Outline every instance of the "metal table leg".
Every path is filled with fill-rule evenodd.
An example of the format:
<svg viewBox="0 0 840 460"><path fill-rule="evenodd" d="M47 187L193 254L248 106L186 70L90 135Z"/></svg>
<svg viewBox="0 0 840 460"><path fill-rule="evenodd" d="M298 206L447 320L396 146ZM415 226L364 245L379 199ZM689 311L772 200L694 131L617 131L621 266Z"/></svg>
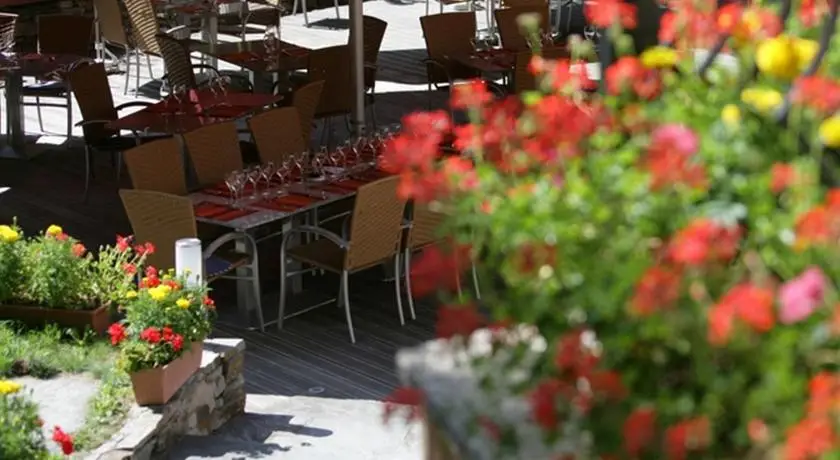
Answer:
<svg viewBox="0 0 840 460"><path fill-rule="evenodd" d="M253 296L252 283L244 278L250 275L249 268L236 268L236 274L237 310L239 318L243 319L246 326L251 326L251 312L255 310L257 303ZM249 249L244 240L238 238L235 242L235 251L238 253L246 253Z"/></svg>
<svg viewBox="0 0 840 460"><path fill-rule="evenodd" d="M8 129L7 136L7 144L0 152L0 158L26 159L30 158L26 152L25 131L24 117L22 101L22 92L23 80L22 75L14 71L7 71L5 79L6 105L6 121Z"/></svg>

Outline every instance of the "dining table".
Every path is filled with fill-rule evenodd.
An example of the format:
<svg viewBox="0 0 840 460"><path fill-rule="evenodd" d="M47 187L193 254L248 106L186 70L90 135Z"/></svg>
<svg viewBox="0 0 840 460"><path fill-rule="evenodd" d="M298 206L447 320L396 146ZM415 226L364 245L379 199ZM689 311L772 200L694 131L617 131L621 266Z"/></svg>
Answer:
<svg viewBox="0 0 840 460"><path fill-rule="evenodd" d="M0 57L0 73L5 82L6 104L6 118L9 129L7 135L6 144L0 151L0 158L28 159L35 154L27 149L25 134L25 121L22 97L23 81L24 77L32 77L42 81L51 81L63 78L65 74L75 66L82 62L90 61L90 58L69 54L29 53L2 53Z"/></svg>
<svg viewBox="0 0 840 460"><path fill-rule="evenodd" d="M202 41L206 43L211 47L215 46L218 42L218 22L220 14L220 8L228 5L233 6L238 6L242 0L155 0L154 5L156 10L163 13L173 13L181 18L179 21L182 25L187 25L189 17L197 16L201 18L201 31ZM218 66L215 58L211 57L208 64L214 67Z"/></svg>

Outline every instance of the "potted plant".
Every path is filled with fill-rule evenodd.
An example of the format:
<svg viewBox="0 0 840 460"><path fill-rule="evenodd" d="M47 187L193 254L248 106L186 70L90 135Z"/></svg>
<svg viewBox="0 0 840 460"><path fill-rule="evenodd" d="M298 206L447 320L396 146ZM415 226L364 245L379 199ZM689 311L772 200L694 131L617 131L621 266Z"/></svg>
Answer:
<svg viewBox="0 0 840 460"><path fill-rule="evenodd" d="M149 243L132 247L130 238L118 237L117 242L114 246L101 247L96 255L89 253L82 243L65 234L60 226L52 225L42 234L33 238L24 238L20 229L15 226L0 226L0 314L0 318L17 320L30 324L56 323L62 326L78 328L90 327L98 333L103 333L110 323L110 315L118 304L117 300L136 284L135 275L138 267L142 266L145 256L155 249Z"/></svg>
<svg viewBox="0 0 840 460"><path fill-rule="evenodd" d="M161 275L154 267L147 267L138 290L126 292L122 310L126 314L123 321L112 324L108 330L112 344L120 348L119 363L130 375L137 403L141 405L165 404L200 366L203 349L203 341L211 330L215 312L214 302L207 295L207 286L185 284L185 279L176 277L172 270Z"/></svg>
<svg viewBox="0 0 840 460"><path fill-rule="evenodd" d="M0 458L13 459L49 460L55 458L46 447L43 431L43 422L38 415L38 406L29 398L21 393L22 385L16 382L5 380L0 380ZM52 440L57 443L62 454L69 457L74 451L73 438L56 425L53 429Z"/></svg>
<svg viewBox="0 0 840 460"><path fill-rule="evenodd" d="M410 274L414 295L443 292L437 327L452 353L484 336L489 346L454 363L453 369L470 371L480 394L500 396L464 405L442 393L473 397L444 385L399 390L393 402L428 403L427 413L449 432L457 425L462 436L454 449L461 458L666 459L826 459L840 456L838 352L840 348L840 200L836 150L840 145L840 53L833 48L838 2L779 2L773 5L679 1L663 16L659 40L669 43L634 56L622 47L621 23L632 25L632 6L617 0L601 0L588 6L588 16L615 41L619 58L603 72L604 93L592 94L581 90L592 86L575 61L547 62L535 56L531 67L543 80L539 91L495 102L480 82L454 88L451 105L471 114L471 124L452 128L445 112L406 117L402 135L389 146L384 163L403 176L400 195L448 214L441 232L457 248L466 248L479 269L480 302L466 290L460 296L448 289L464 266L453 259L460 251L432 248L416 259ZM465 157L440 160L435 145L451 128ZM696 49L728 50L729 68L695 58ZM449 360L440 353L414 362L418 368ZM407 371L407 385L424 385L417 372Z"/></svg>

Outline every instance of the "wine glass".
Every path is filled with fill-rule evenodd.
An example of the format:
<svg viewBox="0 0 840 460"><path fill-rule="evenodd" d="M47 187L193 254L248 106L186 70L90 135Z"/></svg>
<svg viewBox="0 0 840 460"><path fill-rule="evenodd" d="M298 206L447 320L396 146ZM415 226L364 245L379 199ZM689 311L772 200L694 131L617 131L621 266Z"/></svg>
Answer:
<svg viewBox="0 0 840 460"><path fill-rule="evenodd" d="M230 203L233 208L237 207L238 199L238 193L240 190L240 185L242 177L239 171L233 171L225 176L225 184L228 188L230 192Z"/></svg>
<svg viewBox="0 0 840 460"><path fill-rule="evenodd" d="M275 172L275 177L279 183L278 195L283 193L288 182L290 178L291 173L291 169L289 161L283 161L276 167Z"/></svg>
<svg viewBox="0 0 840 460"><path fill-rule="evenodd" d="M263 198L268 198L272 196L271 187L271 182L276 172L276 167L274 163L270 161L264 165L260 169L260 175L261 179L265 182L265 189L263 193Z"/></svg>
<svg viewBox="0 0 840 460"><path fill-rule="evenodd" d="M305 178L304 169L304 165L306 161L308 154L305 152L301 152L300 154L291 156L291 159L293 163L296 170L298 171L300 183L304 183Z"/></svg>
<svg viewBox="0 0 840 460"><path fill-rule="evenodd" d="M251 193L252 198L256 198L259 196L258 191L259 180L261 179L262 174L261 169L258 165L247 170L246 175L248 183L250 183L252 188Z"/></svg>

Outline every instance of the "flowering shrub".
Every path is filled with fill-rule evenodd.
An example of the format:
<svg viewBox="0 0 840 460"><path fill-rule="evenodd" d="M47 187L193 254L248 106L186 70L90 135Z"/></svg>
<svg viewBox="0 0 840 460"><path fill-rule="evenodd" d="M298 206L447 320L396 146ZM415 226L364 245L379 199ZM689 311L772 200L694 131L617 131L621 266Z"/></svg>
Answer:
<svg viewBox="0 0 840 460"><path fill-rule="evenodd" d="M822 18L833 33L838 2L804 1L771 6L731 4L717 9L714 2L672 0L659 30L661 42L672 44L645 50L640 56L622 55L604 72L604 93L590 94L591 83L576 60L549 62L535 56L531 66L542 81L541 91L494 102L480 82L455 87L451 105L471 114L471 124L453 127L445 113L414 114L404 119L402 135L388 147L383 163L402 176L399 194L418 203L427 202L449 216L441 230L453 243L425 251L411 271L414 294L445 293L437 330L442 337L464 336L484 325L531 324L549 344L542 358L516 391L530 404L531 418L560 458L774 458L797 459L835 458L840 452L837 403L840 392L837 353L840 348L839 270L835 258L840 251L840 191L833 148L840 147L840 66L820 66L823 53L815 38ZM634 7L617 0L600 0L587 5L589 19L625 49L621 28L631 26ZM499 445L501 458L518 458L516 427L506 426L491 406L475 420ZM453 279L473 258L478 261L482 301L492 314L485 319L467 295L452 296ZM727 59L710 66L697 66L696 48L727 48ZM451 132L464 157L439 158L438 146ZM827 62L836 62L839 54L828 49ZM522 364L511 358L511 369Z"/></svg>
<svg viewBox="0 0 840 460"><path fill-rule="evenodd" d="M38 408L36 404L20 393L22 386L15 382L0 379L0 458L7 459L20 459L47 460L55 457L47 450L42 429L43 422L38 416ZM57 425L53 430L53 441L58 444L62 453L67 456L74 452L74 445L72 436L63 432Z"/></svg>
<svg viewBox="0 0 840 460"><path fill-rule="evenodd" d="M147 267L141 281L139 291L129 291L126 296L125 318L123 322L113 324L108 331L113 345L120 347L121 353L120 363L129 372L135 372L146 369L164 366L178 357L189 348L191 343L201 341L210 333L215 315L215 304L207 295L208 290L205 285L195 286L185 283L185 278L175 277L173 269L161 275L155 267Z"/></svg>
<svg viewBox="0 0 840 460"><path fill-rule="evenodd" d="M66 234L61 227L52 224L41 236L25 239L19 227L0 225L0 304L16 303L54 308L83 309L118 305L128 291L134 286L137 267L142 266L146 255L154 251L154 247L148 243L131 247L131 238L118 237L116 245L101 247L96 255L90 254L84 245Z"/></svg>

